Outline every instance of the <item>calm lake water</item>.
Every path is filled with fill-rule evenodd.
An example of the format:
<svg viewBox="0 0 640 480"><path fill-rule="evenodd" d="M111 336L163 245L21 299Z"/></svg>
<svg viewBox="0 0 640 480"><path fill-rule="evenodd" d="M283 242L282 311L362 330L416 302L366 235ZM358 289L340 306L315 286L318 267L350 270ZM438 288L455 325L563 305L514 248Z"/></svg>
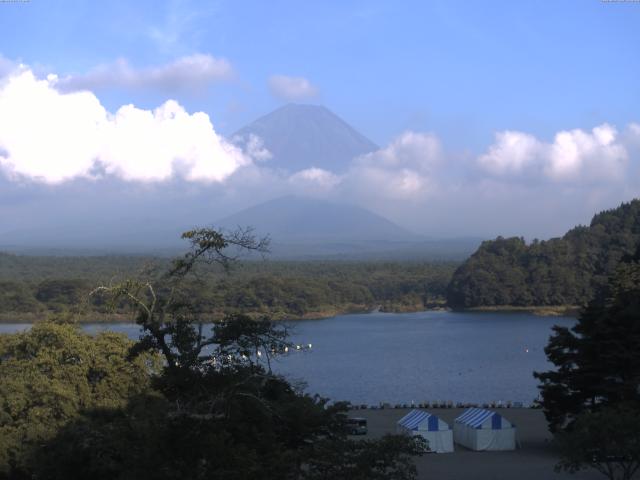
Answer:
<svg viewBox="0 0 640 480"><path fill-rule="evenodd" d="M421 312L405 314L371 313L339 316L322 320L302 321L292 324L292 339L294 343L313 344L310 351L292 353L276 362L272 368L293 380L302 379L308 384L308 391L336 400L349 400L355 403L377 404L381 402L404 403L444 400L468 402L517 401L529 404L536 398L538 393L532 371L550 369L543 351L554 324L570 326L576 320L565 317L542 317L520 313L479 313ZM91 332L107 329L125 333L132 339L138 338L139 328L134 324L92 324L82 327ZM28 325L0 324L0 333L27 329Z"/></svg>

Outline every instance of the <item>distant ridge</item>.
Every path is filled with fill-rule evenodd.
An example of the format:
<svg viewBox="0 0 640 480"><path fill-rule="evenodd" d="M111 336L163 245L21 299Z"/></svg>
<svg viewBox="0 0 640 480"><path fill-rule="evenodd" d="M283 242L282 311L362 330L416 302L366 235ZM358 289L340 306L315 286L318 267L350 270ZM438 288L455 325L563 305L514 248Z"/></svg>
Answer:
<svg viewBox="0 0 640 480"><path fill-rule="evenodd" d="M614 272L622 258L634 254L640 246L640 199L635 199L614 209L603 211L594 216L589 226L578 226L568 231L563 237L542 241L534 241L528 244L521 237L503 238L483 242L480 247L455 273L448 288L447 299L450 306L462 308L477 307L510 306L524 307L533 306L581 306L591 299L607 282L607 277Z"/></svg>
<svg viewBox="0 0 640 480"><path fill-rule="evenodd" d="M358 206L317 199L294 196L285 196L248 208L215 223L216 227L228 229L251 226L258 236L270 235L272 242L269 258L303 260L315 259L332 260L460 260L467 257L478 245L482 239L474 238L434 239L418 235L369 210Z"/></svg>
<svg viewBox="0 0 640 480"><path fill-rule="evenodd" d="M251 135L259 136L273 157L264 163L269 166L293 172L312 167L322 168L339 173L346 169L353 158L376 150L378 146L325 107L316 105L289 104L259 118L252 123L237 131L231 138L240 146L245 145Z"/></svg>
<svg viewBox="0 0 640 480"><path fill-rule="evenodd" d="M251 225L259 235L269 234L277 242L310 242L331 241L335 242L362 241L370 242L391 241L415 241L421 237L397 225L384 217L358 206L298 196L283 196L243 210L220 221L216 224L226 228Z"/></svg>

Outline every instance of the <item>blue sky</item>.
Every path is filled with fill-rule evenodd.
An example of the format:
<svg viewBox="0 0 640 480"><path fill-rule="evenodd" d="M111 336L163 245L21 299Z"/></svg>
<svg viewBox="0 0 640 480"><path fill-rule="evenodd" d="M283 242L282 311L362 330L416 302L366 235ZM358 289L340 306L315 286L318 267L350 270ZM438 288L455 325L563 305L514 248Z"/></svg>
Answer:
<svg viewBox="0 0 640 480"><path fill-rule="evenodd" d="M103 206L127 191L141 216L172 188L171 201L181 216L196 198L206 215L192 221L210 220L279 195L304 193L364 205L411 229L433 235L518 234L542 238L563 233L574 224L588 222L594 212L640 196L640 2L629 1L571 0L539 1L277 1L125 1L35 0L0 4L0 212L7 220L0 232L26 226L24 218L68 216L87 201L87 183L99 186ZM317 167L298 172L279 172L269 167L267 151L240 151L228 143L232 132L289 101L324 104L380 146L380 150L353 161L344 174Z"/></svg>
<svg viewBox="0 0 640 480"><path fill-rule="evenodd" d="M230 1L208 2L115 1L105 2L32 0L28 4L0 4L0 29L4 38L0 50L5 57L44 67L61 75L83 73L98 65L124 58L137 67L159 65L188 54L203 53L228 59L236 77L213 86L203 95L193 96L184 93L173 95L190 110L205 110L222 133L229 133L282 103L269 94L267 78L274 74L306 77L321 93L315 100L327 105L381 145L405 129L436 131L449 146L480 149L491 142L494 131L517 128L548 139L559 129L590 128L605 121L619 126L635 120L640 102L640 27L640 5L632 3L610 3L593 0L517 2L511 1L421 1L411 2L371 1ZM130 102L151 108L163 98L143 92L101 91L97 95L110 107Z"/></svg>

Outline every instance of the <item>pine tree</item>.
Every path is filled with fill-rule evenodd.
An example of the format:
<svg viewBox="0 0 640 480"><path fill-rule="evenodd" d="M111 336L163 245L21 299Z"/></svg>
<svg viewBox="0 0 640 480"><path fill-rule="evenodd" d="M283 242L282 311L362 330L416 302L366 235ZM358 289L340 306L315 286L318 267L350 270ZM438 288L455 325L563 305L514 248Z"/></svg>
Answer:
<svg viewBox="0 0 640 480"><path fill-rule="evenodd" d="M555 370L534 374L541 382L542 405L553 432L569 429L578 415L586 411L596 411L603 407L624 403L640 405L640 247L634 257L624 258L604 289L587 305L574 328L555 327L555 333L545 350L550 361L556 366Z"/></svg>

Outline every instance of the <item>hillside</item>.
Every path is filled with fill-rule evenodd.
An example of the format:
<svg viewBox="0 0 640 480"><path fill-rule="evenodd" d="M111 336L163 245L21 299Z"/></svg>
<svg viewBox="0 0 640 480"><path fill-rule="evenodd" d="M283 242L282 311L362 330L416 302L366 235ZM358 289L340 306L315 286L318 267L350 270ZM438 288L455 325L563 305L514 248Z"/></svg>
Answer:
<svg viewBox="0 0 640 480"><path fill-rule="evenodd" d="M387 219L366 209L353 205L297 196L284 196L243 210L218 222L219 225L229 228L249 225L253 227L258 235L268 234L277 242L307 241L400 241L415 240L420 237L406 230Z"/></svg>
<svg viewBox="0 0 640 480"><path fill-rule="evenodd" d="M492 241L483 242L479 249L462 265L457 269L448 288L447 301L452 307L463 308L487 306L527 306L582 305L593 296L596 290L605 283L607 275L611 274L623 256L633 254L640 241L640 200L636 199L615 209L604 211L594 216L589 226L579 226L570 230L562 237L528 244L521 238L498 238Z"/></svg>
<svg viewBox="0 0 640 480"><path fill-rule="evenodd" d="M283 169L291 172L313 167L318 167L337 172L343 172L354 157L371 152L378 149L377 145L367 138L325 107L314 105L288 104L258 119L235 133L232 137L238 145L242 145L253 135L259 137L272 156L265 164L271 167Z"/></svg>
<svg viewBox="0 0 640 480"><path fill-rule="evenodd" d="M451 260L460 261L468 257L480 243L480 238L465 238L437 239L420 236L371 211L355 205L297 196L284 196L240 211L235 214L215 222L216 226L231 230L245 226L252 226L257 236L269 235L272 241L269 257L273 259L371 260L403 261L408 260Z"/></svg>

